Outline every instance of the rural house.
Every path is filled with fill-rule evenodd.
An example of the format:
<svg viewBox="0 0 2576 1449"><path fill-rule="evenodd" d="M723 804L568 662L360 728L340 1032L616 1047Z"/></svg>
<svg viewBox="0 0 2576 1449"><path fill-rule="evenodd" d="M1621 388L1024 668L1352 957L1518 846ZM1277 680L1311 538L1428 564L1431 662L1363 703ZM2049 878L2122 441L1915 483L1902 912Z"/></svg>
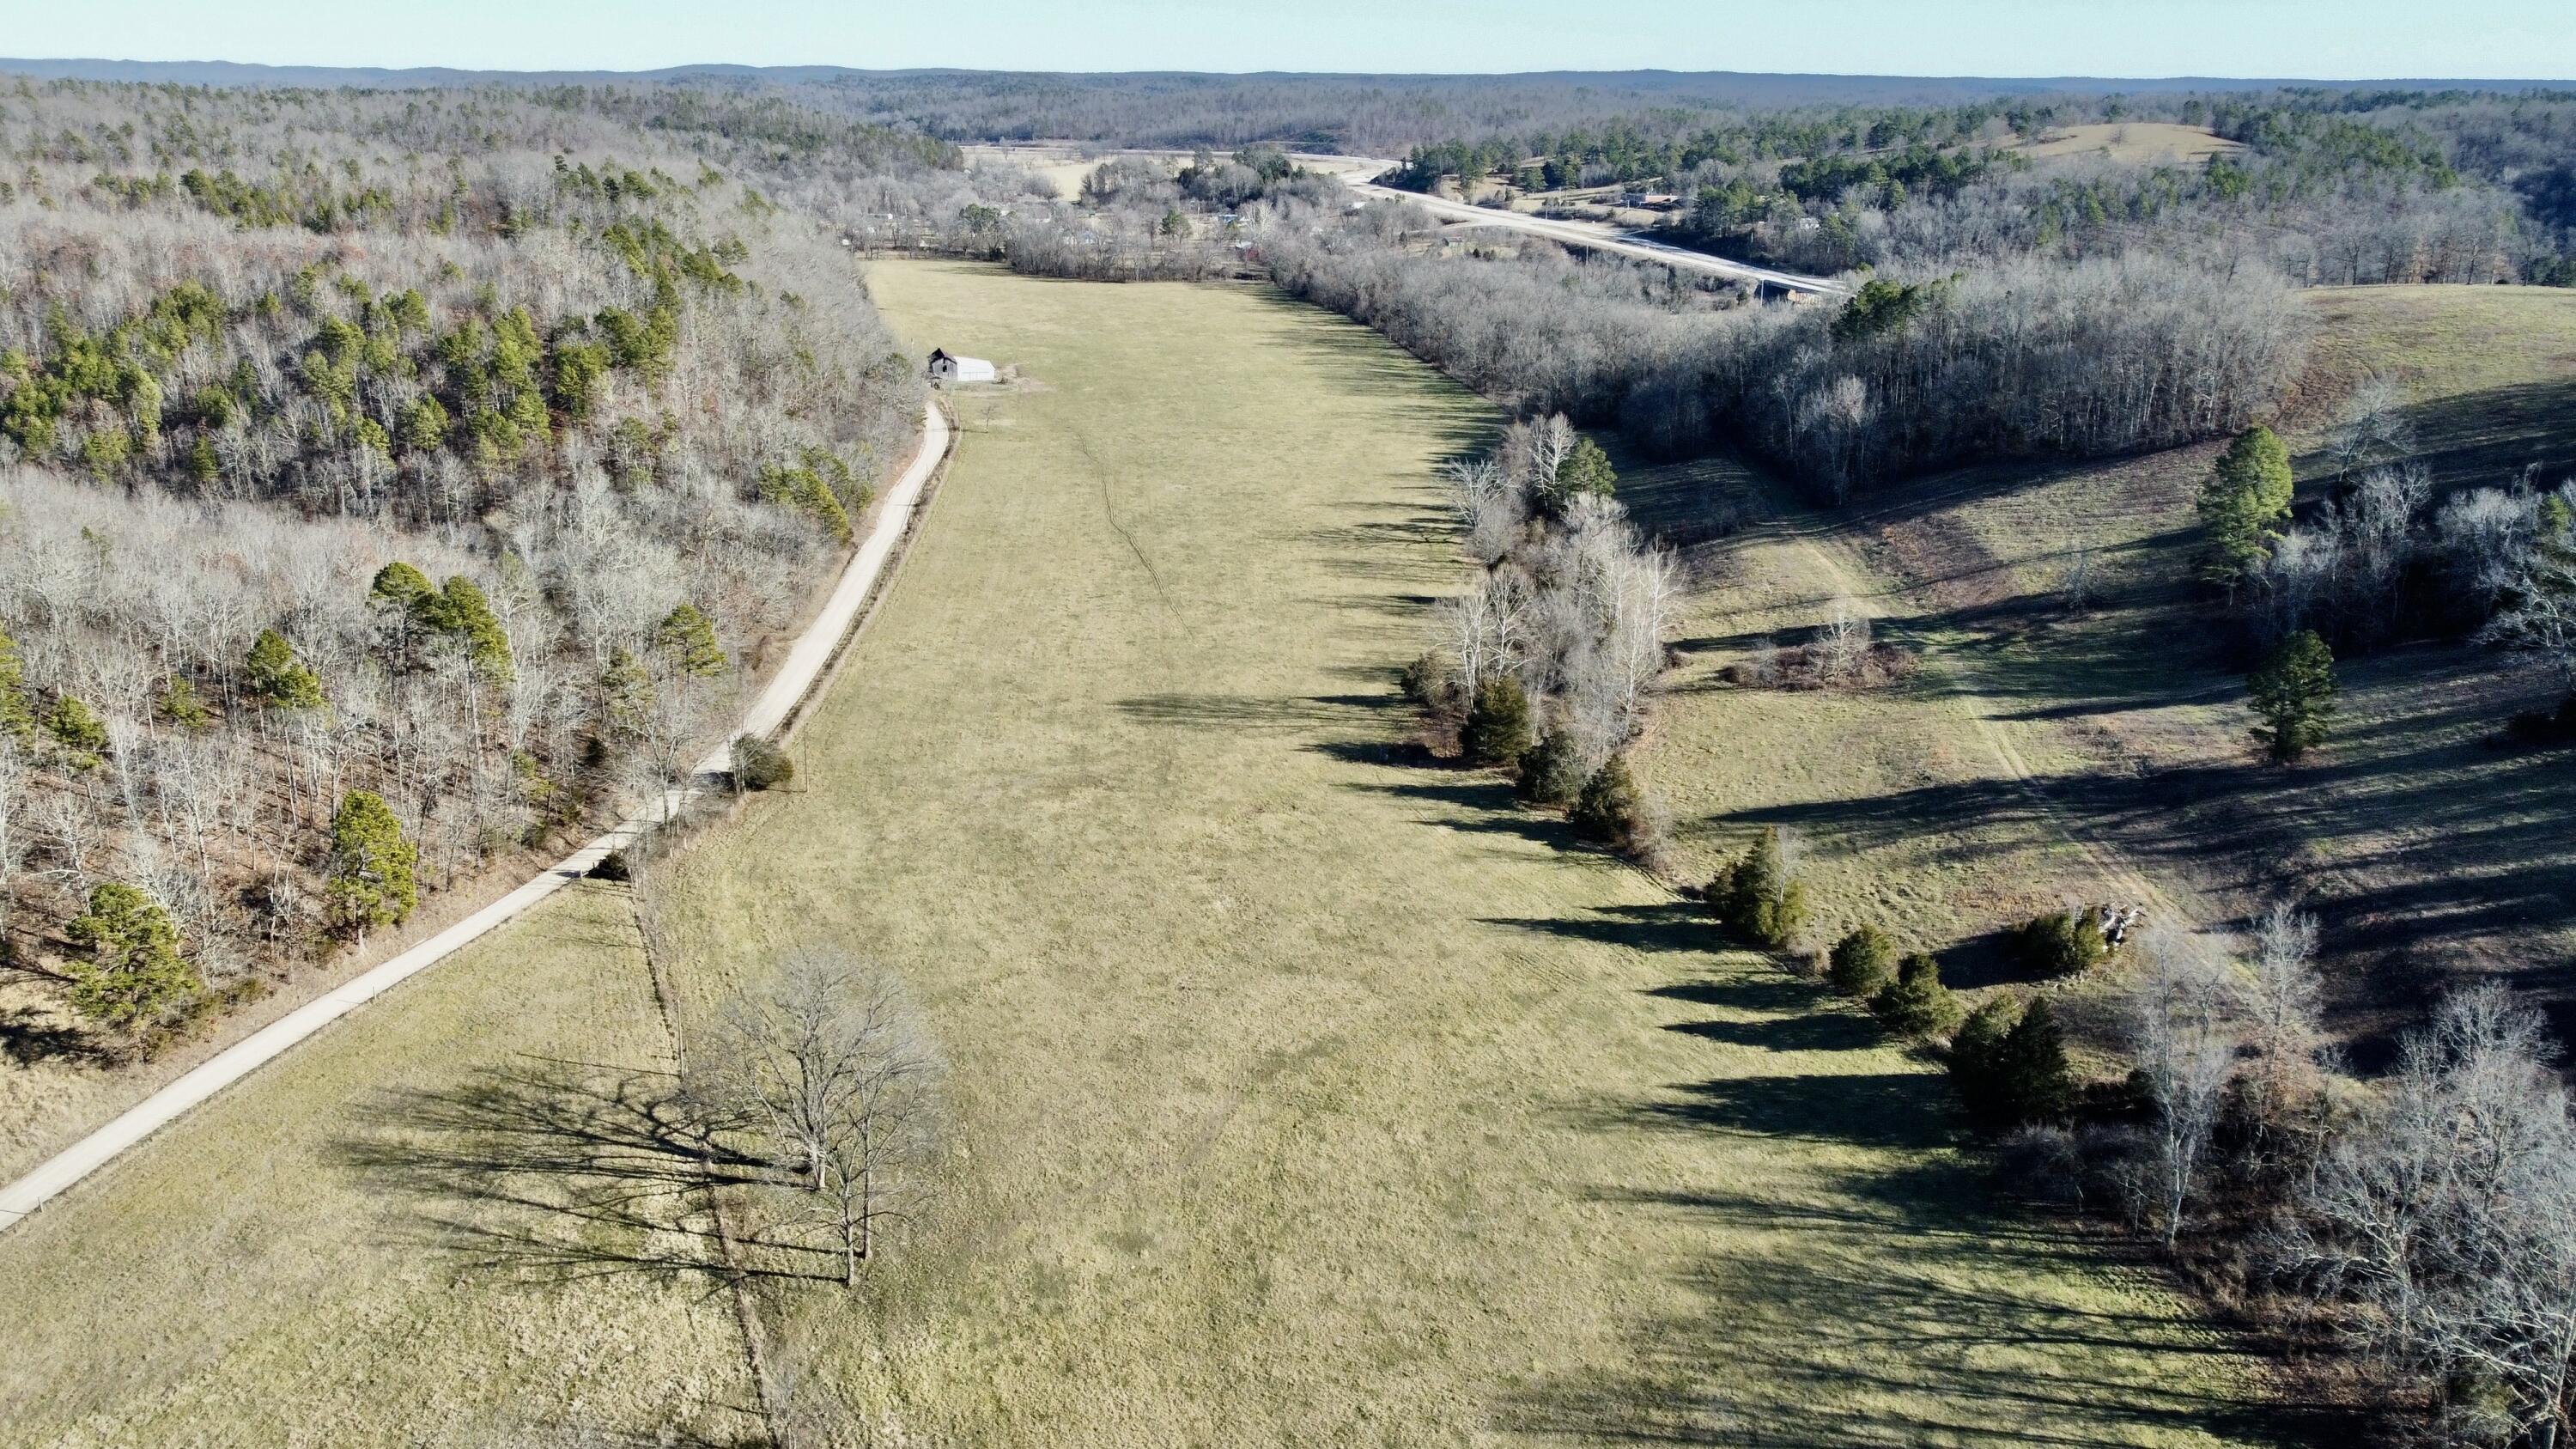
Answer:
<svg viewBox="0 0 2576 1449"><path fill-rule="evenodd" d="M943 349L937 349L929 356L928 373L932 381L945 384L994 382L997 376L994 364L986 360L949 354Z"/></svg>

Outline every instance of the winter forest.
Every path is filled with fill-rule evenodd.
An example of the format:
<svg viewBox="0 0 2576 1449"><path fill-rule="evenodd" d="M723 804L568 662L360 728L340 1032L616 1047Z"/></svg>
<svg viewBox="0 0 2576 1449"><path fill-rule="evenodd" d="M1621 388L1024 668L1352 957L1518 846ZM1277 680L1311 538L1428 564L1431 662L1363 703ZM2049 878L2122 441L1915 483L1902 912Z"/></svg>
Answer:
<svg viewBox="0 0 2576 1449"><path fill-rule="evenodd" d="M397 922L490 859L549 845L619 802L684 777L779 631L796 622L883 469L907 456L923 395L830 230L764 193L768 180L682 148L616 111L489 94L386 96L20 86L0 104L0 648L0 947L45 1009L66 1003L130 1050L311 958Z"/></svg>

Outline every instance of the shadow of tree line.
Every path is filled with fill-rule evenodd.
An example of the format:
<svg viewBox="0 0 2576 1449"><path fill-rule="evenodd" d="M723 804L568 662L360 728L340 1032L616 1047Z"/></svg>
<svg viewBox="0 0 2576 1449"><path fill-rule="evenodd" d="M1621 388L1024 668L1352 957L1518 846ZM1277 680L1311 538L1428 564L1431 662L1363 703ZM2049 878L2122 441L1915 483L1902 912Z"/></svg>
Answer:
<svg viewBox="0 0 2576 1449"><path fill-rule="evenodd" d="M1777 971L1713 969L1718 928L1691 902L1602 907L1549 917L1487 919L1486 925L1649 953L1685 972L1643 994L1674 1007L1662 1030L1709 1044L1711 1076L1669 1082L1651 1093L1575 1099L1563 1119L1578 1131L1722 1136L1775 1142L1794 1168L1775 1192L1754 1181L1723 1180L1682 1188L1596 1184L1590 1198L1624 1212L1679 1215L1707 1226L1711 1250L1675 1268L1694 1306L1632 1323L1629 1353L1617 1367L1526 1382L1496 1404L1497 1427L1511 1434L1581 1441L1724 1445L1753 1449L1839 1449L1931 1443L2075 1446L2151 1441L2330 1442L2347 1426L2328 1405L2283 1401L2233 1369L2203 1374L2194 1367L2241 1351L2221 1332L2183 1311L2140 1311L2123 1297L2072 1291L2073 1284L2155 1270L2139 1249L2066 1221L2018 1211L1995 1196L1939 1076L1833 1055L1885 1048L1884 1033L1818 984ZM1771 1056L1801 1064L1763 1070Z"/></svg>

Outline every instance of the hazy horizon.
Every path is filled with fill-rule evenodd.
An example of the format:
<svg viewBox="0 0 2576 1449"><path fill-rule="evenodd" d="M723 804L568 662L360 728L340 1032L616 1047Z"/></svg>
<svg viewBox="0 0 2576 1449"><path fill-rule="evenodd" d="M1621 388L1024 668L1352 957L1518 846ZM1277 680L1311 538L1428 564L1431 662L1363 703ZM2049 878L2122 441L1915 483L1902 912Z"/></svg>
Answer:
<svg viewBox="0 0 2576 1449"><path fill-rule="evenodd" d="M2576 30L2560 6L2532 0L2471 0L2436 14L2389 0L2286 0L2257 7L2212 0L2058 6L2033 0L1832 0L1796 9L1684 0L1603 0L1571 28L1560 10L1525 0L1317 0L1288 24L1266 6L1103 0L1077 7L1040 0L995 0L968 10L879 9L859 18L814 0L780 0L722 11L673 4L611 5L589 0L344 7L303 0L264 4L105 0L20 17L8 45L27 59L360 70L436 69L525 73L633 73L703 66L992 71L1061 74L1151 73L1455 76L1641 71L1910 79L2147 81L2292 79L2337 85L2420 78L2469 83L2576 82Z"/></svg>

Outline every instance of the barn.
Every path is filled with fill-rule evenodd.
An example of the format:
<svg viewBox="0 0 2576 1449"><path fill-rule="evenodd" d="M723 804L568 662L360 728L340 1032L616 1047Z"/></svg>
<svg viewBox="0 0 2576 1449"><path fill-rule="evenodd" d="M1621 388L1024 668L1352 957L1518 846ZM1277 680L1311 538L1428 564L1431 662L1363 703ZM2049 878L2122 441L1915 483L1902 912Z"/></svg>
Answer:
<svg viewBox="0 0 2576 1449"><path fill-rule="evenodd" d="M986 360L947 353L943 348L931 353L928 362L928 376L935 382L947 384L970 383L988 383L996 381L997 375L994 364Z"/></svg>

